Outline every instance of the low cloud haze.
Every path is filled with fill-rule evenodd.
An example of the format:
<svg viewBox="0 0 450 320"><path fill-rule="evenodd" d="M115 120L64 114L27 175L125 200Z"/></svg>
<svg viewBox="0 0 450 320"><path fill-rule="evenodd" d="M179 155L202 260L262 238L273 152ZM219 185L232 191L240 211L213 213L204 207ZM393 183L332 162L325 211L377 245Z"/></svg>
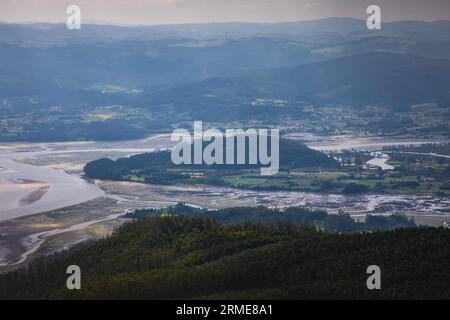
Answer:
<svg viewBox="0 0 450 320"><path fill-rule="evenodd" d="M450 0L433 0L429 1L417 0L271 0L77 0L1 0L0 5L0 20L11 22L34 22L38 21L55 22L64 22L66 18L65 10L68 5L75 4L81 7L84 21L102 23L137 25L169 24L176 23L227 22L233 21L271 22L315 19L329 17L348 17L363 18L367 17L366 11L367 5L374 4L381 6L383 21L408 20L450 20Z"/></svg>

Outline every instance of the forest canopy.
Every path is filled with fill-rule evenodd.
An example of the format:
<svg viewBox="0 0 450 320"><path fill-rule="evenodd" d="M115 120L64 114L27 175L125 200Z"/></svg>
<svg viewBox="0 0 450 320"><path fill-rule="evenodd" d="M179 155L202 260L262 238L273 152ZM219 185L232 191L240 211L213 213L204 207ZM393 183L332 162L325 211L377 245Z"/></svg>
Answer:
<svg viewBox="0 0 450 320"><path fill-rule="evenodd" d="M363 233L329 233L302 226L286 223L264 225L251 223L231 224L222 224L207 218L185 217L172 214L165 214L158 216L146 217L126 223L105 239L80 245L65 252L33 261L28 268L0 275L0 299L33 298L38 299L270 299L450 299L450 251L450 233L448 229L438 228L409 228L383 232ZM82 290L68 290L66 286L66 268L70 265L79 265L82 273ZM380 266L382 273L382 290L368 290L366 286L367 267L374 264Z"/></svg>

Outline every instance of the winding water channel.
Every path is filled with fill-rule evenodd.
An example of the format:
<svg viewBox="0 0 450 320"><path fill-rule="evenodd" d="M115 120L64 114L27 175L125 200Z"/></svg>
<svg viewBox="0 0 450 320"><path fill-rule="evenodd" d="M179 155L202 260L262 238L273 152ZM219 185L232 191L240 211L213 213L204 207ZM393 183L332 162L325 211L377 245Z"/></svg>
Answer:
<svg viewBox="0 0 450 320"><path fill-rule="evenodd" d="M344 210L355 218L363 218L368 214L391 214L395 212L410 214L417 216L447 218L450 206L450 199L425 195L390 195L380 194L346 195L288 191L275 192L246 190L215 186L167 186L122 182L112 182L102 181L94 183L83 178L81 169L89 161L103 157L115 158L172 147L169 135L156 135L139 141L113 142L85 142L33 144L0 144L0 257L0 267L10 267L19 266L38 251L48 239L75 232L94 225L119 219L124 211L140 208L159 207L183 202L198 206L215 209L233 206L256 206L261 205L273 207L304 206L325 209L330 213L336 213L340 210ZM357 138L348 137L330 138L311 137L308 147L323 151L333 151L345 149L372 150L374 157L367 165L378 166L384 171L392 168L387 162L389 154L385 152L378 152L383 146L421 144L435 141L395 141L376 138ZM34 219L42 219L38 216L49 212L57 212L58 217L53 224L35 224ZM61 249L78 242L77 237L73 236L69 242L59 244ZM24 228L20 221L28 218L26 224L29 231L22 232ZM426 154L433 157L443 155ZM104 199L110 200L107 204Z"/></svg>
<svg viewBox="0 0 450 320"><path fill-rule="evenodd" d="M144 140L119 143L67 143L42 145L43 144L29 144L20 147L19 151L9 148L11 145L1 146L0 153L0 184L0 221L52 210L85 202L101 196L120 196L120 194L108 194L97 185L82 178L79 172L75 173L41 164L37 165L26 163L23 159L59 159L66 157L71 161L77 159L79 166L100 156L116 157L152 151L156 148L170 147L170 141L167 136L158 135ZM372 212L382 213L405 208L411 212L437 214L449 207L448 199L437 199L427 196L399 195L355 195L351 196L302 192L268 192L246 191L222 187L188 186L184 187L158 186L149 190L146 200L184 201L209 207L223 207L228 205L264 205L280 207L294 205L305 205L327 209L332 212L342 209L356 215ZM311 148L324 151L352 148L357 149L380 150L384 145L417 144L429 143L434 141L396 141L374 138L348 142L339 140L327 141L313 141L308 144ZM390 166L386 164L386 153L380 157L376 157L368 163L390 170ZM43 189L42 183L47 183L47 189ZM43 190L40 194L36 189ZM23 201L24 197L30 201Z"/></svg>

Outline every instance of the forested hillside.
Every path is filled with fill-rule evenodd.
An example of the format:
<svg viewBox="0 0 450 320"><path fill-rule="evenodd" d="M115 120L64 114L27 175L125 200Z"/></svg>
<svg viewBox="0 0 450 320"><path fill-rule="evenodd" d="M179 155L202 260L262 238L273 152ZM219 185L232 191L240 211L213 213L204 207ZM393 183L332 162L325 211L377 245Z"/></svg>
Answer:
<svg viewBox="0 0 450 320"><path fill-rule="evenodd" d="M312 209L305 207L290 207L283 210L268 208L263 206L251 208L245 207L240 207L226 208L218 210L211 210L192 207L179 202L177 205L165 208L157 209L146 209L136 210L127 214L126 217L131 218L155 217L164 214L178 214L190 217L206 217L222 224L236 224L249 222L263 224L270 224L289 223L295 225L302 225L332 232L358 232L385 231L400 228L414 228L416 225L413 218L398 214L394 214L387 216L381 216L367 215L364 222L357 222L348 214L341 212L338 214L330 214L323 210Z"/></svg>
<svg viewBox="0 0 450 320"><path fill-rule="evenodd" d="M390 299L450 298L450 251L450 231L445 229L418 228L366 234L332 234L287 224L267 226L254 224L224 225L205 219L166 215L140 219L123 225L109 238L84 245L53 257L44 258L32 263L28 270L17 271L0 276L0 298L87 298L138 299L249 298L253 299L264 298L309 299L313 298ZM82 274L82 290L66 290L66 267L74 264L80 266ZM366 288L367 266L379 265L382 271L382 289L371 291Z"/></svg>
<svg viewBox="0 0 450 320"><path fill-rule="evenodd" d="M249 164L249 144L246 143L245 155L246 159L245 164L237 164L237 144L235 144L235 164L193 165L184 164L178 165L173 164L170 151L160 151L136 155L115 160L103 158L89 162L83 169L87 177L95 179L124 180L129 180L157 184L188 183L195 183L190 176L185 174L187 170L192 169L200 170L204 174L200 182L206 184L222 184L220 178L234 170L239 174L242 174L242 170L258 169L263 166L259 164ZM298 141L286 139L280 139L279 151L280 159L280 166L281 170L287 170L297 168L338 168L340 165L335 159L318 151L310 149L306 146ZM138 181L135 177L139 177Z"/></svg>

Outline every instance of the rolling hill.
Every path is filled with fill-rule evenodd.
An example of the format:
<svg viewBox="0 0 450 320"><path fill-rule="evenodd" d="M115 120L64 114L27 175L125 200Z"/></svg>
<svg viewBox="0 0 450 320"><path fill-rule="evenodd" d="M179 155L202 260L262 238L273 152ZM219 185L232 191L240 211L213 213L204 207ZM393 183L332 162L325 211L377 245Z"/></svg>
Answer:
<svg viewBox="0 0 450 320"><path fill-rule="evenodd" d="M210 114L220 116L219 110L241 114L247 110L258 113L254 102L258 99L264 101L283 100L287 111L304 104L325 105L381 105L396 109L415 104L431 102L443 104L450 103L450 61L428 59L412 55L381 52L374 52L286 68L279 68L267 70L251 71L245 75L237 77L215 77L192 85L188 85L146 96L142 103L148 106L173 104L180 112L189 111L200 117ZM283 106L272 106L272 112L284 112Z"/></svg>

